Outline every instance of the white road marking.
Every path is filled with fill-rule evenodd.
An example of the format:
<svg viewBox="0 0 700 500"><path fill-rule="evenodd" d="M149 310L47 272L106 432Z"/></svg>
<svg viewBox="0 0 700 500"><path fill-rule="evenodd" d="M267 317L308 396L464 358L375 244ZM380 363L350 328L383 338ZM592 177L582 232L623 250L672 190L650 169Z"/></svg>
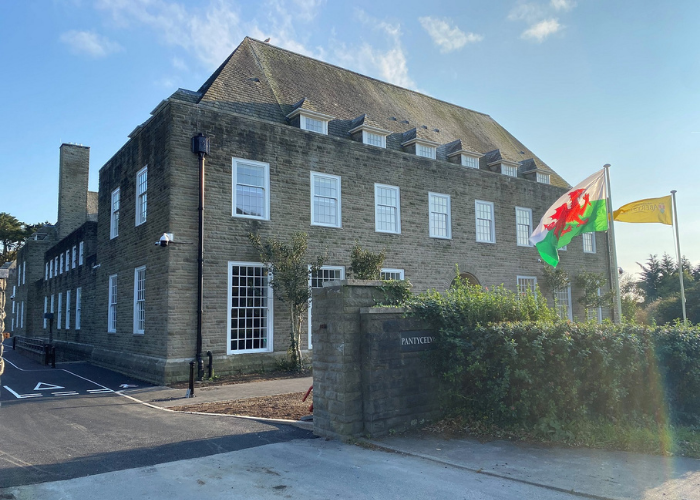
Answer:
<svg viewBox="0 0 700 500"><path fill-rule="evenodd" d="M55 396L66 396L77 395L80 393L73 391L68 391L64 392L57 392L51 393Z"/></svg>
<svg viewBox="0 0 700 500"><path fill-rule="evenodd" d="M46 383L42 382L39 382L34 389L35 391L40 390L60 389L64 389L66 387Z"/></svg>
<svg viewBox="0 0 700 500"><path fill-rule="evenodd" d="M91 389L86 391L91 394L106 393L110 393L114 392L113 390L109 389Z"/></svg>
<svg viewBox="0 0 700 500"><path fill-rule="evenodd" d="M11 387L5 385L4 388L7 390L17 398L19 399L37 397L41 397L42 395L41 393L37 394L29 394L21 395L16 392L10 388Z"/></svg>

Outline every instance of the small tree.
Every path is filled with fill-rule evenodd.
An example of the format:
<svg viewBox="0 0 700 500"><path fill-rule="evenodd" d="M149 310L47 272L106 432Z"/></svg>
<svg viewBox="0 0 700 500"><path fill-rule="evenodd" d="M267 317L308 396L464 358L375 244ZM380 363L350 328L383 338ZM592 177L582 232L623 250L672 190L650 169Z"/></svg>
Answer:
<svg viewBox="0 0 700 500"><path fill-rule="evenodd" d="M351 263L350 270L353 278L363 280L380 280L381 268L386 256L385 249L378 253L374 253L362 249L358 243L356 242L351 252Z"/></svg>
<svg viewBox="0 0 700 500"><path fill-rule="evenodd" d="M589 316L589 311L605 306L611 305L614 294L613 290L599 294L599 290L605 287L607 281L602 273L595 273L583 271L576 276L575 281L576 285L583 290L583 294L578 300L584 307L587 320Z"/></svg>
<svg viewBox="0 0 700 500"><path fill-rule="evenodd" d="M301 352L301 335L302 323L309 306L311 291L309 284L310 273L317 272L323 264L324 257L316 257L315 262L309 263L307 257L307 233L299 232L292 235L291 243L288 244L274 238L262 240L258 233L249 233L249 239L260 255L260 259L270 267L272 276L270 282L276 297L289 306L291 322L290 341L288 351L292 368L299 371L303 369L303 360Z"/></svg>

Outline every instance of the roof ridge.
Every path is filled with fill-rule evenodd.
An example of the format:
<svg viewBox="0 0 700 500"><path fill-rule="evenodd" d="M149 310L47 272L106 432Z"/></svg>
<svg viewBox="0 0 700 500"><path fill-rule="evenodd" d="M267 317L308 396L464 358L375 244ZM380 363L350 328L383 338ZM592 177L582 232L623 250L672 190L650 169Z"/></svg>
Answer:
<svg viewBox="0 0 700 500"><path fill-rule="evenodd" d="M249 46L254 60L261 72L266 81L267 86L269 87L273 95L282 115L285 115L284 110L280 101L276 88L272 85L269 77L265 67L260 60L259 54L258 53L252 42L264 43L250 37L245 36L243 42L241 42L241 46L244 42L248 41Z"/></svg>
<svg viewBox="0 0 700 500"><path fill-rule="evenodd" d="M404 87L369 76L360 73L334 64L286 49L246 36L243 41L248 40L262 46L266 46L298 56L318 63L350 73L352 73L366 79L372 80L392 87L428 98L435 101L460 108L470 112L491 118L489 114L481 112L452 103L431 96L414 90L408 89Z"/></svg>

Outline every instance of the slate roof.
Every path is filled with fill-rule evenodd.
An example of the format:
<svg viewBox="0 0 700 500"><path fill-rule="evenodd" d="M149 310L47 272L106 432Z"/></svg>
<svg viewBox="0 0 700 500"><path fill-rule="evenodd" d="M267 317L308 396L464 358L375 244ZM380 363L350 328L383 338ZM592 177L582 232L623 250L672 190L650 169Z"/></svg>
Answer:
<svg viewBox="0 0 700 500"><path fill-rule="evenodd" d="M372 116L372 126L398 134L413 135L444 145L459 140L470 149L481 154L498 150L501 158L516 162L532 158L538 169L551 173L551 183L564 187L570 186L525 146L488 115L458 106L323 62L246 37L243 41L197 92L200 104L287 124L287 116L301 102L305 105L310 100L314 111L335 117L340 126L335 128L347 132L361 115ZM178 90L172 97L190 101L195 93L185 94Z"/></svg>

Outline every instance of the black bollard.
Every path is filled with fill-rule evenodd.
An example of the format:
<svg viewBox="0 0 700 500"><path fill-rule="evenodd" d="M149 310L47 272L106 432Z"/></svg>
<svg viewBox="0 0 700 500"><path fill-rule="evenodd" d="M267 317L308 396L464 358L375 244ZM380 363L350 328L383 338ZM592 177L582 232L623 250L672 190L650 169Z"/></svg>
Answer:
<svg viewBox="0 0 700 500"><path fill-rule="evenodd" d="M194 397L194 371L195 361L191 361L190 363L189 383L189 387L188 392L186 397L190 398Z"/></svg>
<svg viewBox="0 0 700 500"><path fill-rule="evenodd" d="M56 366L56 348L55 346L51 346L51 364L52 368L55 368Z"/></svg>

